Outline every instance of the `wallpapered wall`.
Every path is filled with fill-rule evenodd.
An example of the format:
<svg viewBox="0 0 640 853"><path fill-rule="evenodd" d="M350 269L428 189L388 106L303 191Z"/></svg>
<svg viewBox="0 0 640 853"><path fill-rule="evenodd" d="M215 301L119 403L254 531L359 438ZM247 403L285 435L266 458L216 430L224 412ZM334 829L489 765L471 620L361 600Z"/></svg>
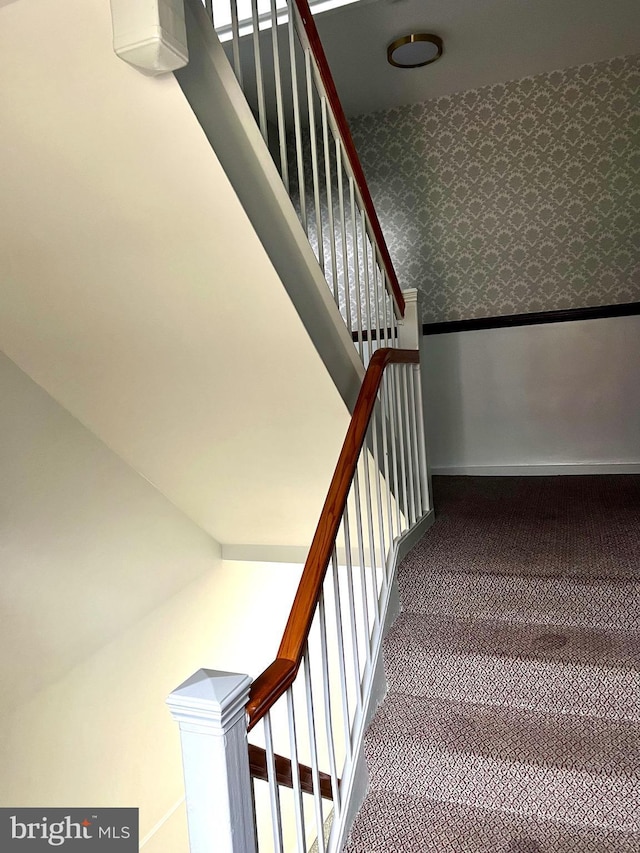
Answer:
<svg viewBox="0 0 640 853"><path fill-rule="evenodd" d="M429 322L640 301L640 55L572 68L350 119L353 134L402 287L419 287L425 295L425 321Z"/></svg>

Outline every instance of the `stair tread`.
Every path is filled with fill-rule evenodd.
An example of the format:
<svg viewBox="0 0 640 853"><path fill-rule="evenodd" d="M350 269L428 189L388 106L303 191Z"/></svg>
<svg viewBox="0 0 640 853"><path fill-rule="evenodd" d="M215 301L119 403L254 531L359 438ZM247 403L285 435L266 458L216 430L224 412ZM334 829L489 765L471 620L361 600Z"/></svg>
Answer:
<svg viewBox="0 0 640 853"><path fill-rule="evenodd" d="M558 715L542 715L519 710L390 694L376 714L364 741L371 788L386 789L525 814L534 814L549 819L640 832L640 765L640 724Z"/></svg>
<svg viewBox="0 0 640 853"><path fill-rule="evenodd" d="M414 753L421 749L446 751L453 754L482 756L504 763L514 762L592 774L627 777L633 780L640 780L640 723L563 714L541 714L533 711L505 706L491 706L390 692L376 712L366 736L367 752L399 742Z"/></svg>
<svg viewBox="0 0 640 853"><path fill-rule="evenodd" d="M405 565L455 573L491 573L510 576L616 577L640 580L636 537L628 535L638 522L638 477L608 478L588 477L536 477L522 478L500 477L439 477L436 483L437 521L429 535L418 542L404 560Z"/></svg>
<svg viewBox="0 0 640 853"><path fill-rule="evenodd" d="M369 792L353 825L343 853L640 853L640 834L573 826L565 823L545 820L532 816L516 815L448 802L437 802L425 797L414 797L375 790Z"/></svg>
<svg viewBox="0 0 640 853"><path fill-rule="evenodd" d="M634 631L640 630L640 582L621 579L596 579L508 576L485 573L462 575L458 573L426 571L423 565L409 564L405 561L398 570L398 585L404 611L416 613L443 613L453 617L465 619L496 619L515 622L533 622L539 625L562 625Z"/></svg>
<svg viewBox="0 0 640 853"><path fill-rule="evenodd" d="M514 623L493 619L458 618L445 614L415 614L405 611L400 616L387 636L385 646L397 643L409 643L412 647L418 645L427 651L473 656L511 658L630 670L640 673L640 633L635 631L620 631L582 626L551 625L528 623Z"/></svg>
<svg viewBox="0 0 640 853"><path fill-rule="evenodd" d="M569 713L613 719L640 720L640 635L636 632L622 632L587 629L453 619L442 615L413 614L402 612L384 641L385 672L390 690L421 696L431 696L491 705L505 705L551 713Z"/></svg>

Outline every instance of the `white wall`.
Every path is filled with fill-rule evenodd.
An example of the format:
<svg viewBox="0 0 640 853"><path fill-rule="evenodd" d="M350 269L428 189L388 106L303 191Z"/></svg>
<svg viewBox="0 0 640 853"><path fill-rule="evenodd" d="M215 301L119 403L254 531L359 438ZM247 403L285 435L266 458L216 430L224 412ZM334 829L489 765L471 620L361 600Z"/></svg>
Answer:
<svg viewBox="0 0 640 853"><path fill-rule="evenodd" d="M348 421L348 412L247 215L173 75L152 78L123 63L114 53L109 2L31 0L3 7L0 28L0 120L4 153L0 160L0 350L185 513L221 543L301 546L310 542Z"/></svg>
<svg viewBox="0 0 640 853"><path fill-rule="evenodd" d="M0 806L139 806L142 838L149 833L183 795L179 733L164 704L167 694L199 667L239 669L255 676L273 659L299 575L299 567L222 562L219 545L99 441L4 356L0 355L0 560L2 568L0 618ZM148 840L153 853L182 853L175 838L185 841L181 809Z"/></svg>
<svg viewBox="0 0 640 853"><path fill-rule="evenodd" d="M422 344L425 378L430 460L435 473L579 473L640 470L640 316L635 316L512 328L425 336Z"/></svg>

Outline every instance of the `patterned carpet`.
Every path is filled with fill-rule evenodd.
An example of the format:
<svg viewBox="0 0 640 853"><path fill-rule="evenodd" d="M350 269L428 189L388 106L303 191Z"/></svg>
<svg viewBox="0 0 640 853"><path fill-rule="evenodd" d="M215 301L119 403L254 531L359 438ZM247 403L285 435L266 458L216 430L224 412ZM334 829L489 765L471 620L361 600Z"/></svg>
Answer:
<svg viewBox="0 0 640 853"><path fill-rule="evenodd" d="M364 744L371 787L345 847L345 853L629 853L640 853L640 475L590 477L486 478L435 477L436 524L400 565L398 578L403 611L385 640L384 655L389 691L372 722Z"/></svg>

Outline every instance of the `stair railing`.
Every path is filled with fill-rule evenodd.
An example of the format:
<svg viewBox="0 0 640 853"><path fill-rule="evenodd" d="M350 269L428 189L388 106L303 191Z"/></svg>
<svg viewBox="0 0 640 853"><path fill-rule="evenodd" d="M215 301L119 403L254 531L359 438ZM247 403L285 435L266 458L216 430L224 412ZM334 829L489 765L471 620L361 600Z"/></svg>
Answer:
<svg viewBox="0 0 640 853"><path fill-rule="evenodd" d="M205 0L204 4L247 99L336 302L364 363L376 348L397 345L397 323L404 315L404 300L367 184L307 0L242 0L242 9L236 0Z"/></svg>
<svg viewBox="0 0 640 853"><path fill-rule="evenodd" d="M429 480L424 438L418 350L380 348L371 358L275 660L251 683L247 676L201 670L171 695L169 702L174 718L180 721L191 848L192 853L254 853L261 850L333 853L341 848L349 812L368 707L376 687L379 655L391 594L400 545L423 531L430 516Z"/></svg>

